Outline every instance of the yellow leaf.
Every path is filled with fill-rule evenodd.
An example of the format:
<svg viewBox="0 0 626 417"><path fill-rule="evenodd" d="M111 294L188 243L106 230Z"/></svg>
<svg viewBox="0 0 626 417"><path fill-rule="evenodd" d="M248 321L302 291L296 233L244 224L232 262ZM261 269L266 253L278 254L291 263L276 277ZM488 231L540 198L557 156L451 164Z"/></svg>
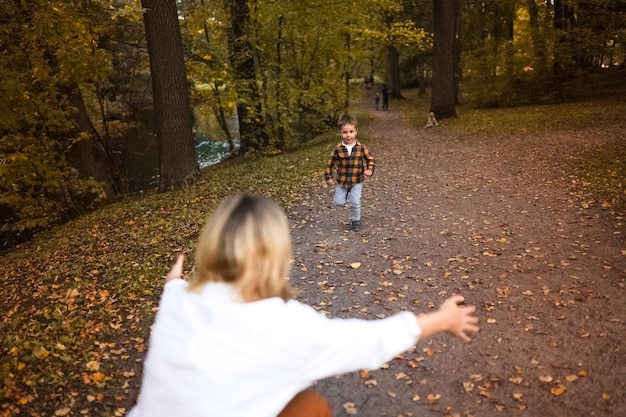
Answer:
<svg viewBox="0 0 626 417"><path fill-rule="evenodd" d="M356 415L357 413L357 408L356 408L354 403L352 402L347 402L343 404L343 406L347 414L352 415Z"/></svg>
<svg viewBox="0 0 626 417"><path fill-rule="evenodd" d="M475 385L475 384L470 381L465 381L467 382L463 382L463 385L466 392L471 392L473 389Z"/></svg>
<svg viewBox="0 0 626 417"><path fill-rule="evenodd" d="M367 370L362 370L358 373L360 373L361 378L366 379L368 379L370 375L369 371Z"/></svg>
<svg viewBox="0 0 626 417"><path fill-rule="evenodd" d="M373 379L372 379L365 381L365 385L369 387L372 387L377 386L377 381Z"/></svg>
<svg viewBox="0 0 626 417"><path fill-rule="evenodd" d="M577 380L578 378L578 376L576 375L568 375L564 378L569 382L573 382Z"/></svg>
<svg viewBox="0 0 626 417"><path fill-rule="evenodd" d="M602 392L602 396L603 400L609 400L611 398L609 394L603 393Z"/></svg>
<svg viewBox="0 0 626 417"><path fill-rule="evenodd" d="M412 401L415 401L416 402L420 400L420 399L419 395L416 395L412 397Z"/></svg>
<svg viewBox="0 0 626 417"><path fill-rule="evenodd" d="M551 389L551 393L556 396L559 396L565 392L565 387L561 385L557 385Z"/></svg>
<svg viewBox="0 0 626 417"><path fill-rule="evenodd" d="M361 266L361 262L355 262L348 265L353 269L357 269Z"/></svg>
<svg viewBox="0 0 626 417"><path fill-rule="evenodd" d="M523 394L521 393L515 393L511 395L517 400L520 401L523 396Z"/></svg>
<svg viewBox="0 0 626 417"><path fill-rule="evenodd" d="M98 371L100 368L100 363L97 361L93 360L88 362L87 361L86 366L87 370L92 371Z"/></svg>
<svg viewBox="0 0 626 417"><path fill-rule="evenodd" d="M582 370L581 369L578 373L578 375L582 377L586 377L586 371Z"/></svg>
<svg viewBox="0 0 626 417"><path fill-rule="evenodd" d="M71 409L66 407L66 408L59 409L55 411L55 416L60 417L62 417L68 415L71 411Z"/></svg>
<svg viewBox="0 0 626 417"><path fill-rule="evenodd" d="M547 383L552 382L553 378L552 376L540 376L539 378L541 382L545 382Z"/></svg>
<svg viewBox="0 0 626 417"><path fill-rule="evenodd" d="M489 318L488 320L487 318L487 323L489 324L493 324L497 322L497 320L493 318Z"/></svg>
<svg viewBox="0 0 626 417"><path fill-rule="evenodd" d="M507 380L512 383L520 385L519 384L522 382L523 378L521 377L512 377Z"/></svg>
<svg viewBox="0 0 626 417"><path fill-rule="evenodd" d="M19 371L23 370L26 366L26 364L21 362L17 364L17 370Z"/></svg>
<svg viewBox="0 0 626 417"><path fill-rule="evenodd" d="M432 404L437 404L442 395L439 394L428 394L427 398L429 403Z"/></svg>
<svg viewBox="0 0 626 417"><path fill-rule="evenodd" d="M92 375L93 382L100 383L104 381L106 377L105 374L98 372L97 372Z"/></svg>
<svg viewBox="0 0 626 417"><path fill-rule="evenodd" d="M36 358L40 359L43 359L49 356L49 351L46 350L45 347L41 346L42 347L35 348L34 352L33 350L33 354Z"/></svg>

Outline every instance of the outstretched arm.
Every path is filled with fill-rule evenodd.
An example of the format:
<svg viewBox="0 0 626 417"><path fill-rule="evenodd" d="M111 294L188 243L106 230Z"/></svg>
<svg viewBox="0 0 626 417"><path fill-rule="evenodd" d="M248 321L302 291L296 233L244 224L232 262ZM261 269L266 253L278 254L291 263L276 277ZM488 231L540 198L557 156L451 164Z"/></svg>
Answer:
<svg viewBox="0 0 626 417"><path fill-rule="evenodd" d="M475 306L463 307L458 304L464 301L463 297L458 294L447 299L440 307L437 311L422 315L417 316L417 321L422 331L420 337L422 339L443 331L450 333L466 342L472 341L465 332L479 332L479 327L478 325L479 319L473 314L476 310Z"/></svg>
<svg viewBox="0 0 626 417"><path fill-rule="evenodd" d="M176 261L169 271L165 277L166 281L167 282L168 282L174 279L181 278L182 278L183 272L183 263L185 258L185 254L181 253L182 254L178 254Z"/></svg>

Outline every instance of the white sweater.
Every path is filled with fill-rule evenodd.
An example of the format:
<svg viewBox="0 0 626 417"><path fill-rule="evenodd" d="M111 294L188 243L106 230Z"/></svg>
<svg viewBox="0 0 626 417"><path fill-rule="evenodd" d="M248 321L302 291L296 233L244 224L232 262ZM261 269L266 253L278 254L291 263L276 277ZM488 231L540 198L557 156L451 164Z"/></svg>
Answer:
<svg viewBox="0 0 626 417"><path fill-rule="evenodd" d="M232 287L221 283L209 283L200 294L187 291L188 282L176 278L165 285L158 314L152 331L145 367L140 398L127 417L275 417L293 397L316 380L361 369L375 369L415 344L421 332L413 313L403 312L382 320L332 319L295 300L285 302L278 297L249 303L237 302Z"/></svg>

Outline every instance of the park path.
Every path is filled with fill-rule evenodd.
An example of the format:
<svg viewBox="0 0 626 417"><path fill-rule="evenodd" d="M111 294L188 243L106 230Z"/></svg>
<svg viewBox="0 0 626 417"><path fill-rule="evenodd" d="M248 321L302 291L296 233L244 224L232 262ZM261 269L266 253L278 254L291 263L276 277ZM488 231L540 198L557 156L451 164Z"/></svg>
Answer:
<svg viewBox="0 0 626 417"><path fill-rule="evenodd" d="M332 207L332 190L322 184L288 213L293 225L295 261L292 279L301 292L301 299L332 317L380 318L404 309L424 313L455 292L465 295L468 304L476 305L483 329L469 345L443 334L419 343L415 349L391 361L384 369L345 375L320 381L316 388L330 399L336 416L356 415L363 416L626 416L626 355L623 341L626 335L626 250L624 217L578 188L574 164L603 140L601 132L593 129L490 139L453 136L439 128L427 129L411 125L393 106L389 112L369 111L373 121L359 131L377 159L376 175L365 183L363 195L363 231L357 234L347 229L347 210ZM418 100L409 91L406 100Z"/></svg>

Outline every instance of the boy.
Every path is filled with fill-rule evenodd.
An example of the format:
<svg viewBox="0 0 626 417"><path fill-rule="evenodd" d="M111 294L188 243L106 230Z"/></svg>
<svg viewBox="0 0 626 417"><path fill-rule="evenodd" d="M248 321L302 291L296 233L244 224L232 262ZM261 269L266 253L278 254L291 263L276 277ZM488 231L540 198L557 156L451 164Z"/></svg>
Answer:
<svg viewBox="0 0 626 417"><path fill-rule="evenodd" d="M372 176L375 164L375 159L366 146L356 140L357 132L357 121L353 116L345 115L338 120L338 127L342 140L332 151L329 157L325 171L325 180L329 186L335 185L334 204L338 206L344 206L347 200L350 208L352 231L360 231L362 226L360 221L362 184L365 176Z"/></svg>

